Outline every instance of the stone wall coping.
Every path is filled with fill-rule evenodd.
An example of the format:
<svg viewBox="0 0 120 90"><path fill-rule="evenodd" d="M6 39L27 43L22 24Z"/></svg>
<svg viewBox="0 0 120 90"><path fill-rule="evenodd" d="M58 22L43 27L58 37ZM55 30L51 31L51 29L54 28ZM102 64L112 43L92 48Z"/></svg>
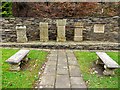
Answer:
<svg viewBox="0 0 120 90"><path fill-rule="evenodd" d="M96 16L98 17L87 16L86 17L76 18L48 18L51 19L56 19L54 20L63 19L74 19L76 21L81 21L78 19L82 19L95 18L120 18L120 16L98 16L100 17ZM1 20L8 19L13 19L13 17L2 17ZM14 19L19 18L34 18L32 17L14 17ZM36 18L40 19L40 17L33 17ZM46 19L47 19L47 18L46 17Z"/></svg>
<svg viewBox="0 0 120 90"><path fill-rule="evenodd" d="M0 45L14 45L18 44L29 45L33 45L31 44L36 45L41 45L39 44L44 45L120 45L118 42L109 42L95 41L86 41L78 42L72 41L60 42L52 41L46 42L34 41L30 41L28 42L23 43L9 42L0 42Z"/></svg>

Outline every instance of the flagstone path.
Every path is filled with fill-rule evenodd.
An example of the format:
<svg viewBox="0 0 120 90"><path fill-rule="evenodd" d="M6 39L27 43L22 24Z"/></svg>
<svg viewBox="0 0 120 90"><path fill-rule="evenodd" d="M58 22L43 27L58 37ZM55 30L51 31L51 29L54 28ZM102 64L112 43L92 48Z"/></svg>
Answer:
<svg viewBox="0 0 120 90"><path fill-rule="evenodd" d="M82 75L80 71L80 70L76 57L75 58L74 54L72 50L51 50L50 53L47 58L48 58L48 62L47 60L46 66L41 78L40 77L41 82L38 84L38 88L87 88L85 82L83 80Z"/></svg>

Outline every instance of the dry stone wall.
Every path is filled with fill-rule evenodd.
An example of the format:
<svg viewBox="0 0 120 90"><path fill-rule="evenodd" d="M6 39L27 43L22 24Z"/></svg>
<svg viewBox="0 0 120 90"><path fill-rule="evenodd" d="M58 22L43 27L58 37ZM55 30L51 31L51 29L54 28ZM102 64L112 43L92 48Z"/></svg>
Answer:
<svg viewBox="0 0 120 90"><path fill-rule="evenodd" d="M100 17L98 18L88 17L76 19L67 19L66 22L65 29L65 33L66 41L74 41L74 35L76 27L74 26L75 22L82 22L83 24L83 32L82 30L83 35L82 37L83 41L103 41L118 42L118 29L119 31L118 21L119 17L117 16L113 16L115 17ZM13 18L2 18L2 20L0 21L2 28L1 30L0 28L0 32L2 35L2 42L17 42L17 32L16 27L17 25L21 25L26 26L26 34L29 42L30 41L40 41L40 35L39 24L40 22L44 22L48 23L48 32L49 40L52 41L57 41L57 27L56 20L58 20L58 19L40 18L35 18L27 17L25 18L21 17L17 17ZM100 30L104 29L102 30L104 31L99 31L95 30L96 28L96 26L100 26L97 28L101 28ZM96 23L97 25L95 25Z"/></svg>

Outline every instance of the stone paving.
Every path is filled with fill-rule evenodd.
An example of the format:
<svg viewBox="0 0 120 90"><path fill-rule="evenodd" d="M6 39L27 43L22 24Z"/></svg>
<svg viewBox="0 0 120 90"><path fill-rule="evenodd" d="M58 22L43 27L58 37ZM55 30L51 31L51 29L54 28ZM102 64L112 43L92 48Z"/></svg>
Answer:
<svg viewBox="0 0 120 90"><path fill-rule="evenodd" d="M75 58L74 54L72 50L51 50L50 53L47 58L48 58L48 61L47 61L45 69L41 77L40 78L41 82L38 84L38 88L87 88L85 82L84 82L81 74L80 69L77 62L76 57Z"/></svg>

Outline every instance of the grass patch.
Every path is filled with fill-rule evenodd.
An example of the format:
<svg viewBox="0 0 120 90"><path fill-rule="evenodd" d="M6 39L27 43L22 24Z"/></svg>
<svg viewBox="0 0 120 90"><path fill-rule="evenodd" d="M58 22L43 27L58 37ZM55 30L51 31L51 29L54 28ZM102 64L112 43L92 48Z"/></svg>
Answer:
<svg viewBox="0 0 120 90"><path fill-rule="evenodd" d="M30 51L28 56L30 59L25 70L22 70L18 72L14 71L15 72L9 71L9 67L10 67L8 63L5 62L6 59L7 61L7 59L18 51L18 49L12 50L14 49L1 49L2 51L2 88L32 88L35 82L38 78L38 73L40 70L40 68L44 63L46 59L46 57L48 53L43 51L36 50L32 50Z"/></svg>
<svg viewBox="0 0 120 90"><path fill-rule="evenodd" d="M97 55L93 52L81 52L77 51L76 53L75 51L75 54L78 60L78 62L80 66L81 71L83 75L83 78L87 83L88 88L118 88L119 83L118 80L118 76L120 79L120 73L118 73L119 69L117 69L115 73L117 74L114 76L100 76L96 74L92 74L90 73L90 69L92 65L92 64L96 59L97 61ZM118 62L118 52L107 52L107 54L117 62Z"/></svg>

